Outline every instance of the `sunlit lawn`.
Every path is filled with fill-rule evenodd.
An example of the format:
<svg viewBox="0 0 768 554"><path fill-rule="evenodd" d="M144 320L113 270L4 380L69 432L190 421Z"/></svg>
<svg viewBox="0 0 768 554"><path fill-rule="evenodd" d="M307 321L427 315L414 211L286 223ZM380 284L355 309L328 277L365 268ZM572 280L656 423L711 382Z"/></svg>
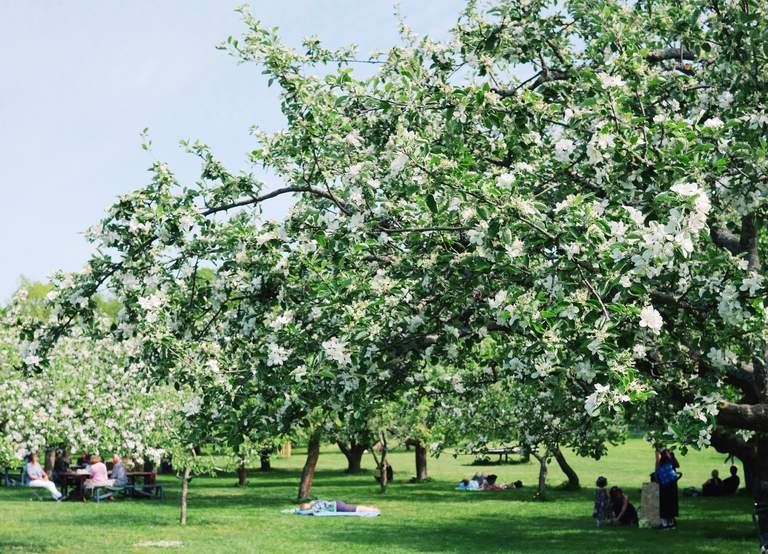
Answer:
<svg viewBox="0 0 768 554"><path fill-rule="evenodd" d="M564 478L555 465L551 468L549 500L544 502L532 500L538 467L535 463L477 468L470 465L472 457L430 459L431 483L407 484L414 470L413 452L398 451L391 454L396 481L385 495L380 494L372 476L373 461L368 454L363 462L369 472L351 477L343 472L344 458L335 447L328 446L321 457L313 493L319 498L378 505L384 514L378 518L313 518L281 514L279 510L291 507L304 457L298 448L291 459L273 459L274 471L267 474L251 472L247 488L238 488L233 474L195 478L191 486L189 524L185 529L177 525L179 484L173 477L162 477L167 492L165 502L125 500L103 503L31 501L30 489L0 489L0 552L166 552L213 553L268 552L607 552L683 552L742 553L756 551L749 496L741 494L731 499L681 498L681 516L678 530L664 532L646 529L595 529L591 518L593 481L601 473L626 490L634 502L639 504L639 487L653 468L653 452L641 439L613 449L601 462L569 457L586 488L578 493L553 490ZM501 481L522 480L526 486L519 490L465 493L453 490L455 482L479 469L498 474ZM684 477L681 486L700 485L714 466L727 473L724 457L712 451L690 454L681 460ZM180 541L182 545L174 549L132 546L139 542Z"/></svg>

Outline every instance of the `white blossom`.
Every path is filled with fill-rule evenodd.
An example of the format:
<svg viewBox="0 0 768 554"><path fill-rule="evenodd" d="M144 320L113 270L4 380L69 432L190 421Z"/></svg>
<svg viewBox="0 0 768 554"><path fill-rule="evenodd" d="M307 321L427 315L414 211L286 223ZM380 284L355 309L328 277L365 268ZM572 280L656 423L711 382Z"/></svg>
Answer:
<svg viewBox="0 0 768 554"><path fill-rule="evenodd" d="M649 305L642 308L640 315L640 326L648 329L658 334L663 324L663 320L660 313L652 306Z"/></svg>

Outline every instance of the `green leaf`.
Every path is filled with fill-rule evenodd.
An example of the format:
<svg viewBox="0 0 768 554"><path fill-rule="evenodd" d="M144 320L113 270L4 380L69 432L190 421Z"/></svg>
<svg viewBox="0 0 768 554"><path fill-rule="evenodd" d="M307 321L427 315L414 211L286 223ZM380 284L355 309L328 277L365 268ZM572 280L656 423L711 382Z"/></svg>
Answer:
<svg viewBox="0 0 768 554"><path fill-rule="evenodd" d="M427 206L432 213L437 213L438 210L436 202L433 195L432 194L428 194L425 199L426 203Z"/></svg>

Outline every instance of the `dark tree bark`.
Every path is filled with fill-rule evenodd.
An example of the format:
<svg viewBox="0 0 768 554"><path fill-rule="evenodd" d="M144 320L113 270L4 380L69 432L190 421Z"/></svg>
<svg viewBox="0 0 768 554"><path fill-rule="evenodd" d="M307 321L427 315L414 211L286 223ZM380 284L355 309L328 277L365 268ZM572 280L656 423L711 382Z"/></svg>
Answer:
<svg viewBox="0 0 768 554"><path fill-rule="evenodd" d="M55 463L56 457L56 448L47 449L45 453L44 470L46 474L51 475Z"/></svg>
<svg viewBox="0 0 768 554"><path fill-rule="evenodd" d="M298 499L301 500L307 499L310 495L314 476L320 452L320 433L313 433L310 438L307 448L307 458L303 468L298 493Z"/></svg>
<svg viewBox="0 0 768 554"><path fill-rule="evenodd" d="M189 486L190 474L190 470L188 466L184 470L182 478L181 504L180 517L180 525L186 525L187 521L187 503Z"/></svg>
<svg viewBox="0 0 768 554"><path fill-rule="evenodd" d="M262 453L260 456L260 472L267 472L271 471L271 462L269 453Z"/></svg>
<svg viewBox="0 0 768 554"><path fill-rule="evenodd" d="M242 487L246 486L247 475L247 471L244 460L242 459L237 471L238 475L238 486Z"/></svg>
<svg viewBox="0 0 768 554"><path fill-rule="evenodd" d="M348 466L346 472L352 474L360 473L362 470L362 458L367 447L367 445L353 442L348 446L341 442L337 443L342 453L346 456Z"/></svg>
<svg viewBox="0 0 768 554"><path fill-rule="evenodd" d="M415 443L416 481L425 481L428 479L427 462L427 449L420 443Z"/></svg>
<svg viewBox="0 0 768 554"><path fill-rule="evenodd" d="M753 465L752 488L752 492L755 502L755 508L757 519L760 544L763 549L768 550L768 439L767 438L755 439L758 441L756 461Z"/></svg>
<svg viewBox="0 0 768 554"><path fill-rule="evenodd" d="M568 479L567 490L578 490L581 488L579 478L575 471L568 463L559 447L557 447L553 452L555 458L560 468L567 477Z"/></svg>

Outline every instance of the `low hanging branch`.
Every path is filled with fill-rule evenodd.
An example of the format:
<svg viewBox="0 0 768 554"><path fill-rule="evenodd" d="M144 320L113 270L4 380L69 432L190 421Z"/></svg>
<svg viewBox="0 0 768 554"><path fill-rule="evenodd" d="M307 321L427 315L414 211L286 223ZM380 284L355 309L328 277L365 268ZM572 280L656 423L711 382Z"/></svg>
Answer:
<svg viewBox="0 0 768 554"><path fill-rule="evenodd" d="M290 186L278 189L260 196L255 196L227 204L210 208L202 212L202 216L208 216L217 213L233 209L250 205L255 205L267 200L284 194L295 193L306 193L325 198L331 201L346 215L352 214L347 207L331 193L307 186Z"/></svg>

